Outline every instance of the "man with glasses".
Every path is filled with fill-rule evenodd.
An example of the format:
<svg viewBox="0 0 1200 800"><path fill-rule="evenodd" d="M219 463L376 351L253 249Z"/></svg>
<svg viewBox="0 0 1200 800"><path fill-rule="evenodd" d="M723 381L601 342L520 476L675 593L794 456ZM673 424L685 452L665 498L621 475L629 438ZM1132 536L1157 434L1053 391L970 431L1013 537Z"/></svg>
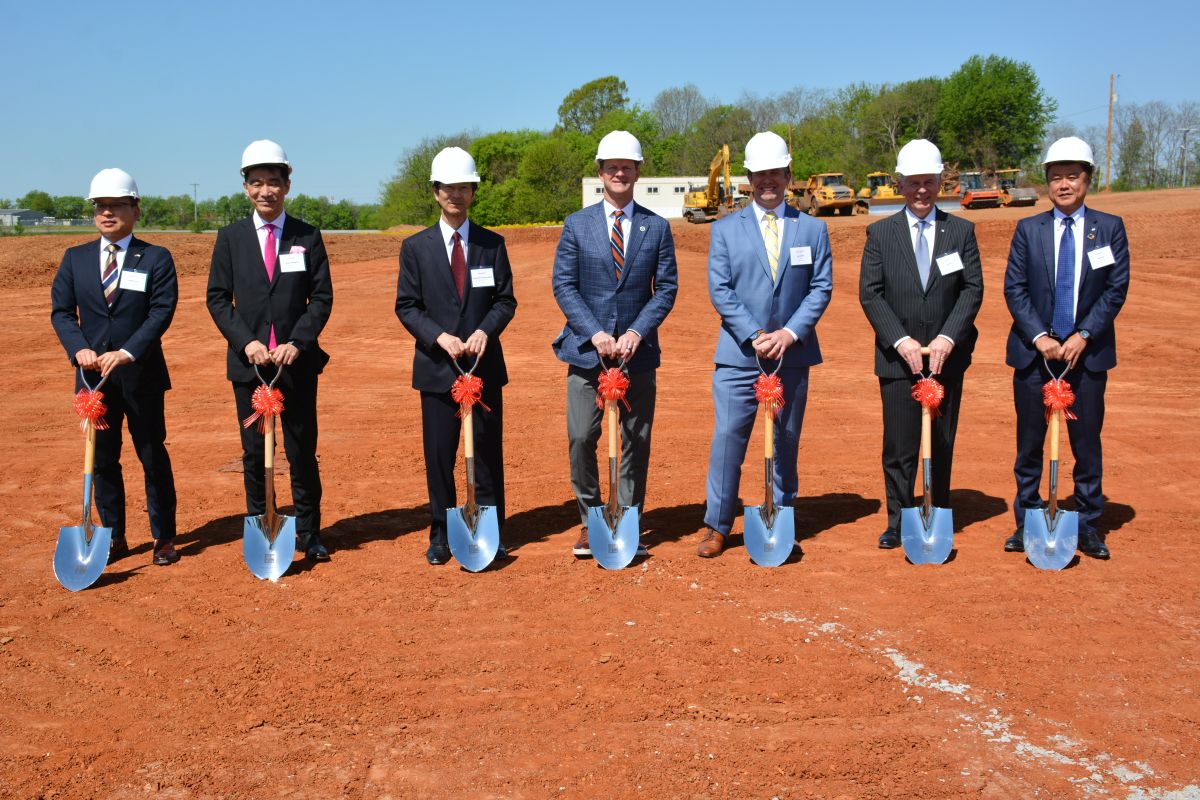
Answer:
<svg viewBox="0 0 1200 800"><path fill-rule="evenodd" d="M564 224L553 267L552 288L567 323L552 345L557 357L567 364L567 418L571 479L583 527L572 551L578 557L591 557L586 528L588 507L602 506L596 455L603 413L597 402L597 384L602 368L626 361L630 381L621 415L623 438L618 503L643 509L656 395L656 370L661 361L657 330L673 307L677 288L677 271L673 238L667 221L632 200L643 157L639 141L627 131L612 131L599 142L596 161L604 192L603 200L569 216Z"/></svg>
<svg viewBox="0 0 1200 800"><path fill-rule="evenodd" d="M92 179L89 195L100 240L67 249L52 285L52 324L73 365L91 374L91 386L104 376L105 428L97 430L93 479L96 505L103 526L112 528L110 562L127 555L125 494L120 456L122 447L122 421L126 420L134 447L143 469L150 530L154 540L152 559L157 566L175 562L176 498L172 467L165 443L164 394L171 386L160 340L170 324L179 298L176 271L170 252L132 236L135 223L140 217L140 195L132 176L119 169L104 169ZM82 376L76 376L76 390L84 386Z"/></svg>

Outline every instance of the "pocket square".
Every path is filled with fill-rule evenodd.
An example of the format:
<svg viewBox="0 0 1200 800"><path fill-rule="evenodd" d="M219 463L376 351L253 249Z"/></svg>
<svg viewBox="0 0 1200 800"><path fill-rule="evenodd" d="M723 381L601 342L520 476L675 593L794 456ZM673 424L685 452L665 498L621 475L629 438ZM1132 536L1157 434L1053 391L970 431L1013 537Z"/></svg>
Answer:
<svg viewBox="0 0 1200 800"><path fill-rule="evenodd" d="M302 254L306 251L304 247L297 245L292 245L289 251L290 254Z"/></svg>

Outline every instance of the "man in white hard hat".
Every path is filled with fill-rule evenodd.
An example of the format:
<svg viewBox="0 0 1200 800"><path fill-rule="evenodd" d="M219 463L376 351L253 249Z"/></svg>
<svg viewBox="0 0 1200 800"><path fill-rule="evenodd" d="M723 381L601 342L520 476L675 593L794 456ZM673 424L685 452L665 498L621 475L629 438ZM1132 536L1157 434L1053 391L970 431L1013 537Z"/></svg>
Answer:
<svg viewBox="0 0 1200 800"><path fill-rule="evenodd" d="M938 147L926 139L907 142L897 155L898 188L906 203L901 211L869 226L861 263L860 303L875 332L875 373L879 380L884 423L882 458L885 487L887 526L877 543L882 550L900 546L900 508L913 506L921 431L921 405L911 396L916 380L931 373L945 390L931 434L932 505L948 509L954 443L959 416L964 376L979 334L973 323L983 300L982 267L973 223L936 208L943 166ZM928 367L920 351L929 348Z"/></svg>
<svg viewBox="0 0 1200 800"><path fill-rule="evenodd" d="M567 217L555 255L551 284L567 323L552 345L556 356L567 365L567 421L571 478L582 526L572 552L578 557L591 557L586 528L588 507L602 506L596 451L602 424L602 404L597 403L597 384L602 369L625 362L630 381L621 415L622 439L618 503L643 510L656 397L656 371L662 360L657 332L674 305L678 281L673 236L666 220L633 200L643 158L641 144L627 131L612 131L601 139L596 154L597 172L603 186L603 200Z"/></svg>
<svg viewBox="0 0 1200 800"><path fill-rule="evenodd" d="M791 178L791 157L783 138L772 132L760 132L750 139L745 148L745 168L752 188L753 203L713 224L709 246L708 277L710 300L721 318L714 358L713 396L715 420L706 485L705 534L698 546L699 557L717 557L727 545L738 504L741 469L757 411L754 384L760 373L760 360L767 365L782 361L778 373L783 382L784 404L776 419L774 497L776 505L791 505L796 495L798 446L806 403L810 367L822 361L815 328L830 300L832 289L832 260L826 224L799 213L785 202Z"/></svg>
<svg viewBox="0 0 1200 800"><path fill-rule="evenodd" d="M178 298L176 269L170 252L133 236L134 225L140 216L140 195L132 176L118 168L102 169L91 181L89 195L100 240L67 249L52 284L52 324L73 365L92 375L87 382L94 386L101 376L109 378L103 388L107 428L97 430L94 469L95 500L102 525L112 528L110 561L128 554L124 484L120 460L124 419L143 469L150 530L154 540L151 560L159 566L175 562L176 496L171 461L165 445L164 394L171 386L160 340L172 321ZM83 377L76 374L76 389L83 388Z"/></svg>
<svg viewBox="0 0 1200 800"><path fill-rule="evenodd" d="M1090 145L1075 136L1059 139L1049 147L1044 162L1049 197L1054 209L1019 221L1012 240L1005 278L1005 299L1014 321L1007 342L1006 364L1014 368L1014 398L1017 415L1017 454L1014 467L1017 489L1015 501L1016 532L1004 542L1006 552L1024 551L1024 510L1044 507L1040 489L1047 421L1042 391L1043 384L1063 371L1076 397L1067 426L1075 463L1073 472L1075 508L1079 516L1078 550L1092 558L1107 559L1110 553L1097 528L1103 507L1101 434L1108 371L1116 365L1115 319L1126 299L1131 272L1128 245L1123 219L1084 206L1095 163Z"/></svg>
<svg viewBox="0 0 1200 800"><path fill-rule="evenodd" d="M503 416L503 387L509 380L499 337L516 312L511 269L503 237L468 220L480 178L472 155L458 146L440 150L432 161L430 182L441 213L437 223L402 242L395 311L402 324L415 339L412 386L420 392L424 451L431 517L427 562L434 566L448 563L447 509L457 505L454 470L461 429L460 406L451 396L451 388L458 374L453 362L459 358L464 372L478 359L474 374L483 381L481 403L473 406L477 503L495 507L502 537L505 514L502 434ZM508 557L502 543L496 558Z"/></svg>
<svg viewBox="0 0 1200 800"><path fill-rule="evenodd" d="M319 230L284 212L292 168L283 148L271 140L257 140L244 149L241 165L244 189L254 208L252 215L219 230L211 260L206 307L228 343L227 378L232 382L243 452L243 471L248 515L259 515L265 512L264 439L255 427L240 424L253 414L251 399L260 382L255 366L269 382L277 370L284 372L276 385L284 395L281 427L289 466L298 542L310 561L328 561L330 556L320 537L320 507L322 488L317 459L317 380L329 358L317 342L331 312L333 292L327 253Z"/></svg>

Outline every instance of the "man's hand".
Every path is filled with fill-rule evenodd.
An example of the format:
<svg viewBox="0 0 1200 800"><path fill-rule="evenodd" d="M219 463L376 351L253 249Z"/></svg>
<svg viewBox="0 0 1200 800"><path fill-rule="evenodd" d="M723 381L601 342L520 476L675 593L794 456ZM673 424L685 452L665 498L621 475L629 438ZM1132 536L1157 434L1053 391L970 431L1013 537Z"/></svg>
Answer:
<svg viewBox="0 0 1200 800"><path fill-rule="evenodd" d="M752 343L759 356L772 360L780 360L787 348L793 344L793 338L787 330L781 328L771 332L760 335Z"/></svg>
<svg viewBox="0 0 1200 800"><path fill-rule="evenodd" d="M94 350L90 349L82 349L75 354L75 360L79 367L85 370L94 371L98 369L97 362L97 356Z"/></svg>
<svg viewBox="0 0 1200 800"><path fill-rule="evenodd" d="M487 334L480 330L475 330L469 337L464 344L465 352L470 355L481 356L485 351L488 339Z"/></svg>
<svg viewBox="0 0 1200 800"><path fill-rule="evenodd" d="M640 343L641 337L635 332L630 330L621 335L615 344L617 355L627 361L633 357Z"/></svg>
<svg viewBox="0 0 1200 800"><path fill-rule="evenodd" d="M896 347L898 353L914 375L920 374L924 367L922 353L922 345L914 339L910 337L900 342Z"/></svg>
<svg viewBox="0 0 1200 800"><path fill-rule="evenodd" d="M291 365L299 355L300 352L296 346L290 343L279 344L275 349L269 351L270 360L278 366L284 366Z"/></svg>
<svg viewBox="0 0 1200 800"><path fill-rule="evenodd" d="M457 359L465 352L466 345L461 339L447 332L444 332L438 336L436 343L453 359Z"/></svg>
<svg viewBox="0 0 1200 800"><path fill-rule="evenodd" d="M245 345L244 352L248 360L252 365L259 366L263 366L268 364L272 361L270 353L265 345L256 339Z"/></svg>
<svg viewBox="0 0 1200 800"><path fill-rule="evenodd" d="M1077 333L1070 336L1059 348L1059 360L1068 361L1068 369L1074 369L1079 358L1083 352L1087 345L1087 341Z"/></svg>
<svg viewBox="0 0 1200 800"><path fill-rule="evenodd" d="M596 349L597 353L603 358L614 358L617 354L617 341L609 334L601 330L593 336L591 340Z"/></svg>
<svg viewBox="0 0 1200 800"><path fill-rule="evenodd" d="M112 370L121 365L131 363L132 358L123 351L117 350L107 352L103 354L96 359L96 364L100 370L102 376L106 376L110 374Z"/></svg>
<svg viewBox="0 0 1200 800"><path fill-rule="evenodd" d="M934 337L929 346L930 373L934 375L939 374L955 345L944 337L940 336Z"/></svg>
<svg viewBox="0 0 1200 800"><path fill-rule="evenodd" d="M1048 335L1044 335L1037 339L1034 344L1039 353L1048 361L1061 360L1061 347L1058 342Z"/></svg>

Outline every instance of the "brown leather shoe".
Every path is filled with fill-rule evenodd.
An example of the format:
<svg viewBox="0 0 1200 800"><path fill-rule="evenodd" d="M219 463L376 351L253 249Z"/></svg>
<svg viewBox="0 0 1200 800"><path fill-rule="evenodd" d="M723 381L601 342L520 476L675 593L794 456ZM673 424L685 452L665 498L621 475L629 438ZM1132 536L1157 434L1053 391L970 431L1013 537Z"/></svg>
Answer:
<svg viewBox="0 0 1200 800"><path fill-rule="evenodd" d="M162 542L156 541L153 550L153 556L152 560L154 565L162 566L166 566L171 564L178 560L178 556L172 541Z"/></svg>
<svg viewBox="0 0 1200 800"><path fill-rule="evenodd" d="M705 558L713 558L721 554L726 544L726 537L713 529L709 529L699 544L697 551L698 556Z"/></svg>
<svg viewBox="0 0 1200 800"><path fill-rule="evenodd" d="M573 547L573 555L579 558L588 558L593 557L588 538L588 532L586 526L581 528L579 537Z"/></svg>

